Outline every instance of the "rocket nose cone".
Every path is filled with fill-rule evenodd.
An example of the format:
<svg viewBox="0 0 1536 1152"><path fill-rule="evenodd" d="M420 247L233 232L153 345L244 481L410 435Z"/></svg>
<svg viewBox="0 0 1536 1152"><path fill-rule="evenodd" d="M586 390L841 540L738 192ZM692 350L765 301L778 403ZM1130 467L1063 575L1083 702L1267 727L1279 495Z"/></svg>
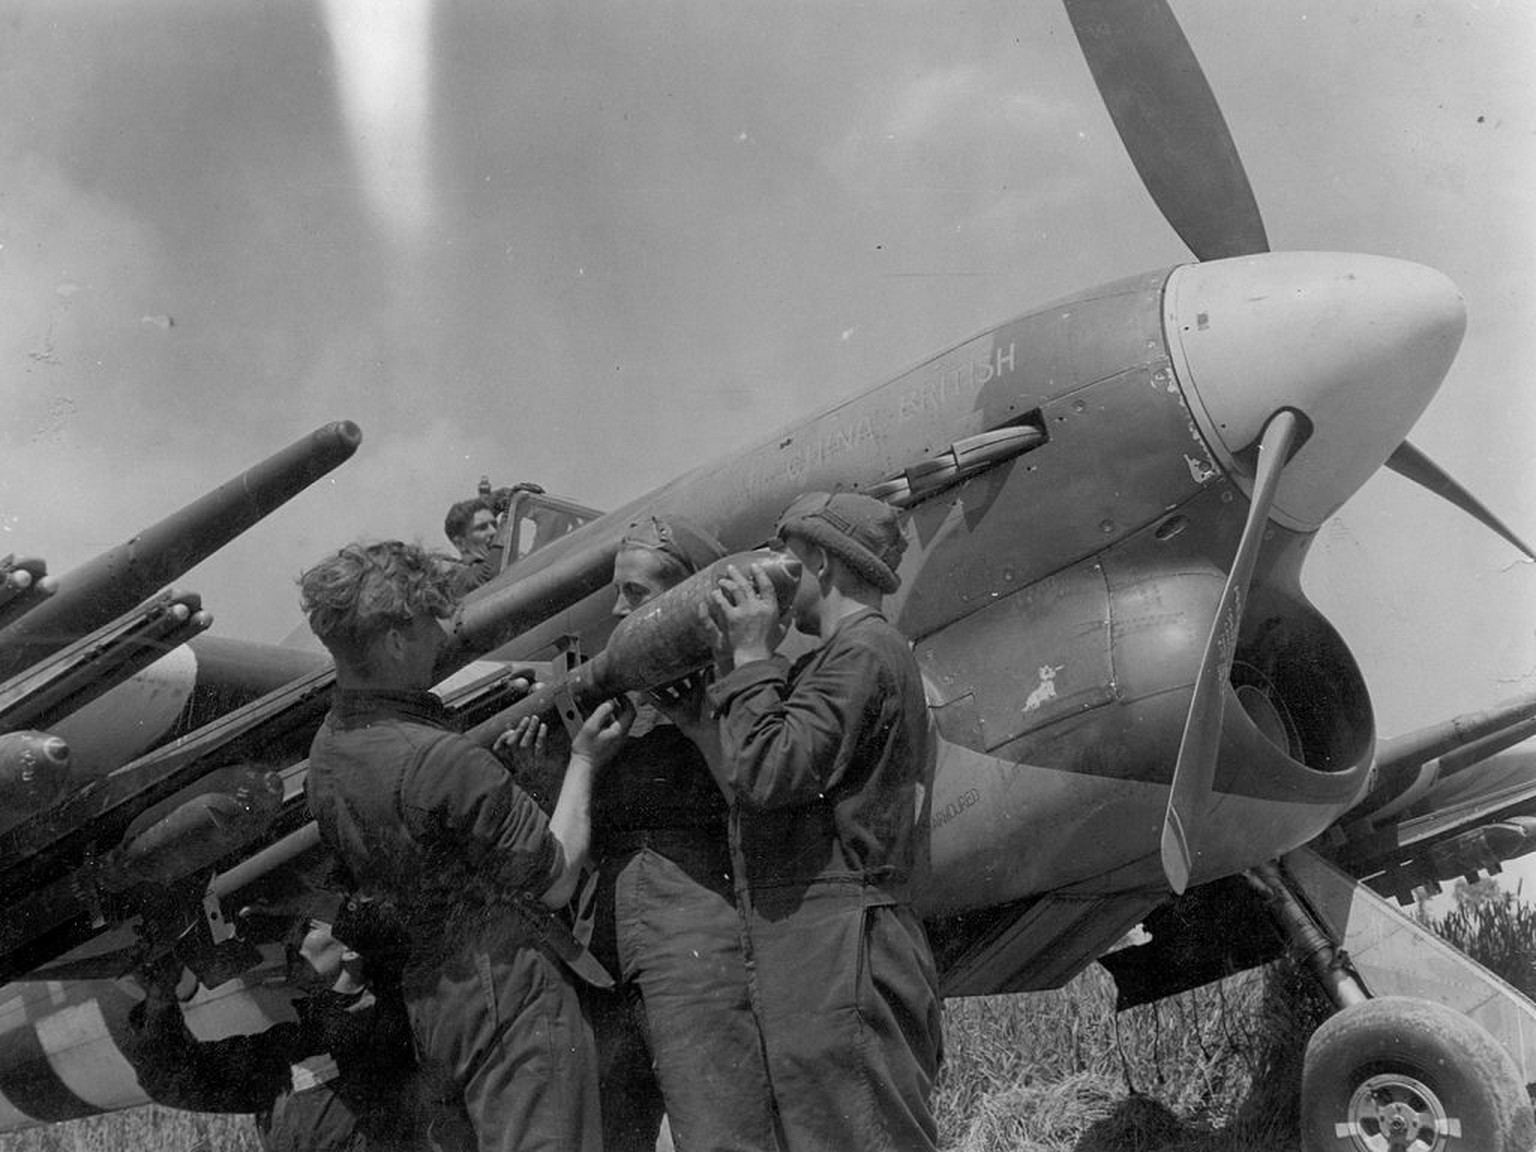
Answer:
<svg viewBox="0 0 1536 1152"><path fill-rule="evenodd" d="M1201 432L1222 466L1245 486L1244 468L1232 469L1233 456L1254 442L1275 410L1290 407L1307 416L1313 432L1285 469L1272 514L1276 521L1305 532L1315 529L1375 472L1406 436L1443 381L1461 341L1466 321L1464 302L1454 284L1439 272L1410 262L1366 255L1327 253L1273 253L1179 267L1170 277L1165 291L1164 322L1175 370Z"/></svg>

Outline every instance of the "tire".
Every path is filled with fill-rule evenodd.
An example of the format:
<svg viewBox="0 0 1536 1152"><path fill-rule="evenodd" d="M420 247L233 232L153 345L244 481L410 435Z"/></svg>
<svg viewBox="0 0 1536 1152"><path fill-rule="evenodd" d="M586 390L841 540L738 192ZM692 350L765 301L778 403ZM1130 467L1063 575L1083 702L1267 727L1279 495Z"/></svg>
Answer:
<svg viewBox="0 0 1536 1152"><path fill-rule="evenodd" d="M1536 1146L1536 1120L1512 1058L1485 1030L1460 1013L1433 1002L1403 997L1382 997L1346 1008L1326 1021L1312 1036L1306 1050L1301 1089L1302 1146L1305 1152L1531 1152Z"/></svg>

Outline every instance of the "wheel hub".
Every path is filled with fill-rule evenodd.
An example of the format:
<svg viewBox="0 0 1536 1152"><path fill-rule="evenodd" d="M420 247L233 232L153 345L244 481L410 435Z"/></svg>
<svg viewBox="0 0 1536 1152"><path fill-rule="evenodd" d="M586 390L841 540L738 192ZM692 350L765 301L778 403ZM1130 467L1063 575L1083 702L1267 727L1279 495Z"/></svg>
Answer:
<svg viewBox="0 0 1536 1152"><path fill-rule="evenodd" d="M1387 1073L1369 1078L1360 1085L1351 1098L1346 1121L1335 1124L1336 1136L1350 1138L1356 1152L1442 1152L1447 1146L1448 1139L1462 1135L1460 1121L1447 1115L1446 1110L1433 1090L1418 1080L1403 1073Z"/></svg>

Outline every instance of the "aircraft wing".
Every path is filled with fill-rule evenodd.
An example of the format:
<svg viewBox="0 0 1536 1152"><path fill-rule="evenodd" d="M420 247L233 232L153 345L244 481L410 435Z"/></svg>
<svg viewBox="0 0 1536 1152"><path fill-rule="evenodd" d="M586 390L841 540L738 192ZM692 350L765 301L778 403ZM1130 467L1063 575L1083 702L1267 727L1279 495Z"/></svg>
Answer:
<svg viewBox="0 0 1536 1152"><path fill-rule="evenodd" d="M1411 904L1419 887L1435 892L1444 881L1498 871L1503 862L1536 850L1536 742L1511 748L1529 735L1536 699L1523 699L1447 720L1384 743L1378 752L1372 785L1351 811L1309 848L1383 897ZM1286 946L1255 888L1242 876L1232 876L1200 887L1150 912L1142 922L1149 939L1099 957L1116 981L1120 1009L1146 1003L1273 960Z"/></svg>
<svg viewBox="0 0 1536 1152"><path fill-rule="evenodd" d="M1536 748L1524 746L1467 766L1427 788L1411 807L1387 818L1343 829L1321 848L1328 857L1384 895L1409 903L1416 888L1423 887L1436 891L1441 883L1462 876L1474 881L1481 873L1498 873L1503 863L1536 850Z"/></svg>

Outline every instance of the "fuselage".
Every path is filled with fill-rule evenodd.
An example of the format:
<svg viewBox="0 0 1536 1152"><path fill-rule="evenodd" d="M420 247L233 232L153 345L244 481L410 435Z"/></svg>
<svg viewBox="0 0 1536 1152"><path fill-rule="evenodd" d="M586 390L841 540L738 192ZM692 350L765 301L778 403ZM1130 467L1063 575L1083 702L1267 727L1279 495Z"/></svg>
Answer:
<svg viewBox="0 0 1536 1152"><path fill-rule="evenodd" d="M1299 570L1315 530L1388 458L1438 388L1459 344L1465 317L1456 289L1435 271L1383 257L1288 252L1158 270L1086 292L980 334L877 388L787 428L748 451L698 469L533 556L509 578L560 565L568 554L614 544L628 521L647 512L682 512L711 527L731 549L768 539L777 514L801 490L840 487L880 490L895 477L921 478L939 459L1011 427L1039 430L1027 449L911 504L901 588L885 610L912 641L927 683L939 753L924 817L932 831L932 875L922 902L932 916L1057 890L1098 893L1162 886L1157 856L1163 809L1198 663L1246 514L1251 448L1271 412L1288 407L1307 417L1309 433L1282 478L1239 638L1204 849L1195 866L1195 883L1231 873L1309 841L1351 803L1364 785L1375 734L1369 696L1347 647L1301 592ZM603 642L609 595L601 592L505 649L511 655L536 658L555 633L581 635L591 651Z"/></svg>

